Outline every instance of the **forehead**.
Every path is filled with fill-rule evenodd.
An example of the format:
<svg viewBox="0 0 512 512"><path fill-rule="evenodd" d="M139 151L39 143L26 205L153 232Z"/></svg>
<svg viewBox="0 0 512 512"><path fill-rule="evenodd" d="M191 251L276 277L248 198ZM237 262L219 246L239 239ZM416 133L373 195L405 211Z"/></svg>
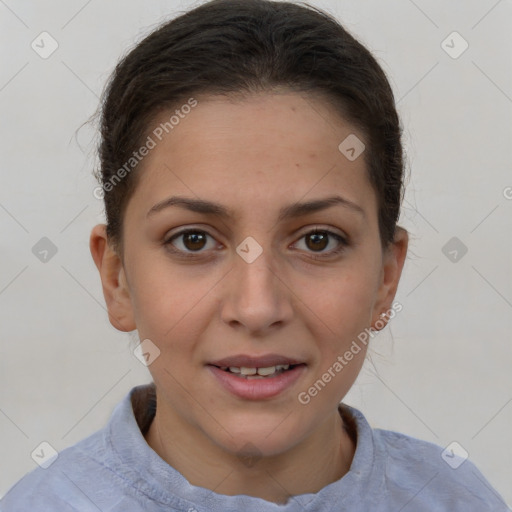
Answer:
<svg viewBox="0 0 512 512"><path fill-rule="evenodd" d="M155 145L141 163L140 178L135 195L153 204L173 193L220 202L236 210L242 200L248 204L272 207L277 203L295 201L338 193L367 209L374 209L376 200L367 176L364 153L352 161L340 148L340 143L355 136L362 142L363 136L340 116L326 101L296 93L257 94L240 100L209 96L196 98L197 104L191 109L161 111L149 124L147 133Z"/></svg>

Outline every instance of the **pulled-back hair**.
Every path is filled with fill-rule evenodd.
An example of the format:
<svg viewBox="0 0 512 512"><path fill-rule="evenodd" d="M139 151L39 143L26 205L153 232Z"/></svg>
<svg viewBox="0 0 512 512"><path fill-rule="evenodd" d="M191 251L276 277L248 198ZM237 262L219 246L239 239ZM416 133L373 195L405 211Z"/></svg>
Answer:
<svg viewBox="0 0 512 512"><path fill-rule="evenodd" d="M305 4L266 0L211 0L165 23L147 36L118 63L104 91L101 108L100 170L96 175L103 187L109 244L122 252L123 216L128 202L135 189L140 168L128 173L113 186L107 186L144 140L152 120L165 109L173 109L186 102L194 95L222 95L244 97L257 92L270 92L283 88L322 98L345 120L361 131L366 147L364 157L369 180L377 194L379 230L383 248L393 240L403 194L403 154L401 140L401 128L392 91L384 72L369 51L344 29L336 19L319 9Z"/></svg>

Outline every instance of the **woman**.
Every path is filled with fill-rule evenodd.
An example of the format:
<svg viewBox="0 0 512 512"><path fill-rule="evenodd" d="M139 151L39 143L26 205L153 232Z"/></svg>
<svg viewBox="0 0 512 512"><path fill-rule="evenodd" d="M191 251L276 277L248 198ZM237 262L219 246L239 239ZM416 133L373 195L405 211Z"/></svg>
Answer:
<svg viewBox="0 0 512 512"><path fill-rule="evenodd" d="M108 85L102 107L100 182L108 221L93 228L89 245L101 278L110 321L119 331L138 331L141 341L137 352L152 374L154 384L133 388L115 410L107 427L60 453L54 461L24 477L2 500L2 510L203 511L346 511L506 511L507 507L472 463L450 452L451 466L442 457L443 448L399 433L371 428L361 411L340 403L358 376L371 338L402 308L394 300L407 252L408 232L397 224L403 192L403 166L400 125L390 85L373 56L332 18L316 8L266 0L213 0L169 22L150 34L118 64Z"/></svg>

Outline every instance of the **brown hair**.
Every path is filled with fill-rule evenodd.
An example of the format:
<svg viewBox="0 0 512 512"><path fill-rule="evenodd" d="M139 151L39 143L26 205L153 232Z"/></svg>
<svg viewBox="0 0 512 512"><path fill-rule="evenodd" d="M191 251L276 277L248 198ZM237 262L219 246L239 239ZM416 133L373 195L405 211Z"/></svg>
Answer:
<svg viewBox="0 0 512 512"><path fill-rule="evenodd" d="M403 195L403 154L401 140L402 131L391 88L384 72L369 51L344 29L336 19L318 8L305 4L266 0L212 0L165 23L142 40L117 65L104 91L101 106L101 138L99 146L100 172L95 174L103 188L109 243L122 255L123 214L136 186L137 172L122 173L124 177L112 186L107 186L146 137L150 121L162 110L174 108L194 95L205 94L235 96L284 88L323 97L346 120L362 132L366 148L364 155L369 180L378 197L379 226L382 248L393 240Z"/></svg>

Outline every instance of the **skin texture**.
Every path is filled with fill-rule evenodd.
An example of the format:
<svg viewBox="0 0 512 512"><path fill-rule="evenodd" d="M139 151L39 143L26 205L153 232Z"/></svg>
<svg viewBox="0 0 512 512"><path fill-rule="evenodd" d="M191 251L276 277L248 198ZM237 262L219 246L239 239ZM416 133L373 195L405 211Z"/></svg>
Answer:
<svg viewBox="0 0 512 512"><path fill-rule="evenodd" d="M149 445L191 483L225 495L245 494L284 504L292 494L314 493L347 473L356 447L344 430L337 406L355 381L367 352L363 349L306 406L299 402L296 395L312 386L363 331L373 325L391 307L406 256L408 239L406 230L398 228L396 241L383 253L379 236L376 195L368 180L363 155L351 162L337 148L351 132L365 139L321 100L289 92L254 95L238 102L219 97L198 97L198 105L147 155L138 169L141 179L127 207L124 220L124 251L122 259L109 247L103 223L91 230L90 251L99 270L111 324L122 332L137 329L141 340L149 339L162 351L149 368L157 388L157 412L146 438ZM205 364L235 354L261 355L275 352L304 361L307 369L293 387L274 398L256 401L239 399L220 386ZM222 219L172 206L146 218L151 206L173 195L216 202L234 211L234 218ZM341 205L278 222L278 210L293 203L325 198L338 194L362 207L364 215ZM256 260L248 264L235 250L248 235L254 238L264 250ZM308 234L314 229L327 229L347 238L348 243L337 256L331 253L341 244L333 237L317 244ZM210 235L196 240L183 235L165 245L166 240L184 228L195 228ZM149 132L174 112L163 112L151 124ZM170 252L170 248L195 255L189 259ZM255 455L252 465L246 463L241 455Z"/></svg>

